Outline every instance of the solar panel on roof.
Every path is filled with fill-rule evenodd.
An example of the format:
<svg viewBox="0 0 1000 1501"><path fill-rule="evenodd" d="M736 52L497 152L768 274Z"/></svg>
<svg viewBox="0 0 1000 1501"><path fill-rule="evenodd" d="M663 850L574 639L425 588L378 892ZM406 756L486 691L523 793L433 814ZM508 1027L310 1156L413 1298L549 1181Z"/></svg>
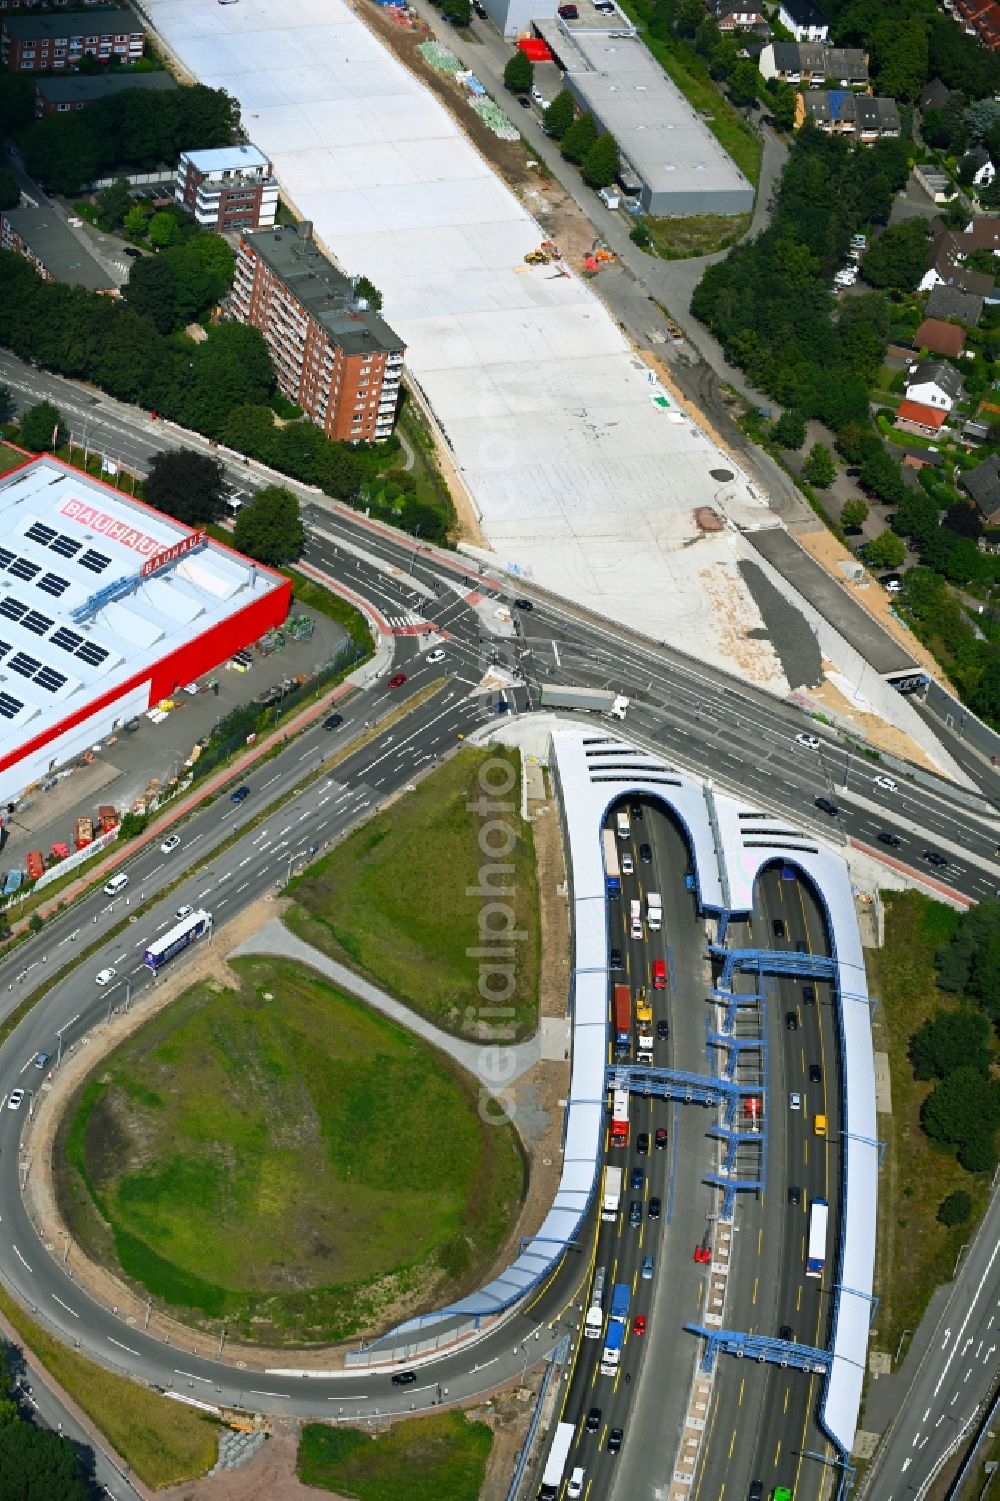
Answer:
<svg viewBox="0 0 1000 1501"><path fill-rule="evenodd" d="M37 611L29 611L22 621L24 628L34 634L41 636L46 634L50 630L54 623L53 619L44 615Z"/></svg>
<svg viewBox="0 0 1000 1501"><path fill-rule="evenodd" d="M94 573L100 573L109 566L111 561L110 557L92 549L88 549L77 561L83 567Z"/></svg>
<svg viewBox="0 0 1000 1501"><path fill-rule="evenodd" d="M69 581L57 575L47 572L36 584L39 590L58 598L69 588Z"/></svg>
<svg viewBox="0 0 1000 1501"><path fill-rule="evenodd" d="M16 672L20 675L30 678L41 668L42 663L25 652L17 652L9 661L8 666L9 670Z"/></svg>
<svg viewBox="0 0 1000 1501"><path fill-rule="evenodd" d="M50 639L53 644L68 652L72 653L83 643L84 637L64 626L60 626L54 633Z"/></svg>
<svg viewBox="0 0 1000 1501"><path fill-rule="evenodd" d="M66 683L68 677L45 665L37 674L34 681L44 688L51 692L55 692Z"/></svg>
<svg viewBox="0 0 1000 1501"><path fill-rule="evenodd" d="M55 530L36 520L27 530L25 535L32 540L44 545L50 544L57 534Z"/></svg>
<svg viewBox="0 0 1000 1501"><path fill-rule="evenodd" d="M0 603L0 614L14 621L19 621L27 612L27 606L7 595Z"/></svg>
<svg viewBox="0 0 1000 1501"><path fill-rule="evenodd" d="M0 570L6 571L14 560L16 555L4 548L0 548Z"/></svg>
<svg viewBox="0 0 1000 1501"><path fill-rule="evenodd" d="M23 702L18 700L5 692L0 691L0 715L8 719L13 719L20 711L23 707Z"/></svg>
<svg viewBox="0 0 1000 1501"><path fill-rule="evenodd" d="M4 657L11 651L12 647L10 643L0 640L0 658Z"/></svg>
<svg viewBox="0 0 1000 1501"><path fill-rule="evenodd" d="M48 543L52 550L67 558L72 558L81 550L82 544L65 534L53 534L53 540Z"/></svg>
<svg viewBox="0 0 1000 1501"><path fill-rule="evenodd" d="M86 641L75 654L89 665L99 666L108 658L109 652L92 642Z"/></svg>
<svg viewBox="0 0 1000 1501"><path fill-rule="evenodd" d="M16 558L10 566L9 571L13 576L28 582L32 581L41 570L39 565L22 558Z"/></svg>

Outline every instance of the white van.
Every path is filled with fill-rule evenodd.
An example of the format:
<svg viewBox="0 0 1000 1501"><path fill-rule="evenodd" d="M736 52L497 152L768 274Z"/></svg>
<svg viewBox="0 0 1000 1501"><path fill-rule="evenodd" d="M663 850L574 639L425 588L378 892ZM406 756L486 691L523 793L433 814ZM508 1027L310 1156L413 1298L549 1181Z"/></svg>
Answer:
<svg viewBox="0 0 1000 1501"><path fill-rule="evenodd" d="M641 940L643 936L643 930L641 912L641 902L633 899L630 903L630 934L631 938Z"/></svg>
<svg viewBox="0 0 1000 1501"><path fill-rule="evenodd" d="M123 872L117 874L110 878L103 888L104 893L110 897L117 896L129 883L129 876Z"/></svg>
<svg viewBox="0 0 1000 1501"><path fill-rule="evenodd" d="M630 838L630 823L627 811L619 811L617 815L617 834L619 839L626 840Z"/></svg>

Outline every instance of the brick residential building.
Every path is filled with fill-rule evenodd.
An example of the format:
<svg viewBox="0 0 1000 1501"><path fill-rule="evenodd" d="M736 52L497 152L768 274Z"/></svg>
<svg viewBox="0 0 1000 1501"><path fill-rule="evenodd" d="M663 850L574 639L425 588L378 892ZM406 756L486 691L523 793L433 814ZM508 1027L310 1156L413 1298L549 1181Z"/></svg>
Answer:
<svg viewBox="0 0 1000 1501"><path fill-rule="evenodd" d="M221 232L272 227L277 216L278 188L270 161L256 146L246 143L228 147L182 153L178 167L175 193L176 201L194 215L200 226Z"/></svg>
<svg viewBox="0 0 1000 1501"><path fill-rule="evenodd" d="M4 16L0 23L0 62L13 72L41 72L71 70L87 55L93 55L99 62L133 64L142 58L146 33L137 18L130 10L112 11L81 11Z"/></svg>
<svg viewBox="0 0 1000 1501"><path fill-rule="evenodd" d="M280 227L248 234L241 239L229 307L231 317L262 330L281 390L333 440L383 442L393 432L405 349L404 343L379 315L361 305L353 281L333 267L312 240L309 222L294 230Z"/></svg>
<svg viewBox="0 0 1000 1501"><path fill-rule="evenodd" d="M0 214L0 248L17 254L28 260L43 279L116 295L117 288L112 278L96 260L66 222L49 207L33 207L29 205L3 210Z"/></svg>
<svg viewBox="0 0 1000 1501"><path fill-rule="evenodd" d="M167 91L176 89L176 83L168 72L162 71L145 73L118 72L94 75L72 74L56 77L39 79L35 87L35 116L40 119L55 113L78 112L93 103L126 90Z"/></svg>

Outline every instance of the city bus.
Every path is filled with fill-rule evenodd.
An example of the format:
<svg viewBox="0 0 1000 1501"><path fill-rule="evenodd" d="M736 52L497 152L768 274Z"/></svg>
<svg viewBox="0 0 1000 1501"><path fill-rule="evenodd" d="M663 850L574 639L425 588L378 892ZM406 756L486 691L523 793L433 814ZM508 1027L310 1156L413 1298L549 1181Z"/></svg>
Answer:
<svg viewBox="0 0 1000 1501"><path fill-rule="evenodd" d="M155 972L212 927L212 915L204 910L198 909L191 912L159 938L146 947L143 956L143 964Z"/></svg>
<svg viewBox="0 0 1000 1501"><path fill-rule="evenodd" d="M821 1198L814 1198L811 1204L807 1255L805 1271L807 1276L819 1279L823 1274L825 1267L826 1249L828 1225L828 1202Z"/></svg>

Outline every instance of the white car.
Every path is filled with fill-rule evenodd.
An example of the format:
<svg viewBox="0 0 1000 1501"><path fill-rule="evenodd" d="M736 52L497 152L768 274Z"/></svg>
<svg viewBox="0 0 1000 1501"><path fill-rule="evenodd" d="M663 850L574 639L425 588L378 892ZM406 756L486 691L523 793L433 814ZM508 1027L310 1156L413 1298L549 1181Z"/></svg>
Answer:
<svg viewBox="0 0 1000 1501"><path fill-rule="evenodd" d="M442 648L437 648L428 653L426 658L427 664L435 664L441 662L445 657L445 652Z"/></svg>
<svg viewBox="0 0 1000 1501"><path fill-rule="evenodd" d="M170 854L180 846L181 840L179 835L171 835L160 845L160 852L164 854Z"/></svg>
<svg viewBox="0 0 1000 1501"><path fill-rule="evenodd" d="M96 983L101 986L106 986L117 977L117 970L113 967L106 967L98 972L96 976Z"/></svg>
<svg viewBox="0 0 1000 1501"><path fill-rule="evenodd" d="M631 921L630 930L630 935L633 940L641 940L643 937L643 928L641 918L636 918Z"/></svg>
<svg viewBox="0 0 1000 1501"><path fill-rule="evenodd" d="M175 917L178 922L191 915L194 910L192 905L188 904L184 904L175 911Z"/></svg>
<svg viewBox="0 0 1000 1501"><path fill-rule="evenodd" d="M789 1095L789 1108L793 1111L800 1111L802 1102L800 1093L792 1091Z"/></svg>
<svg viewBox="0 0 1000 1501"><path fill-rule="evenodd" d="M811 750L818 750L820 746L821 742L817 736L805 733L800 733L796 735L796 742L801 745Z"/></svg>
<svg viewBox="0 0 1000 1501"><path fill-rule="evenodd" d="M884 775L878 775L873 780L875 785L887 791L897 791L897 784L891 777Z"/></svg>
<svg viewBox="0 0 1000 1501"><path fill-rule="evenodd" d="M634 873L634 866L631 854L627 853L622 855L621 864L621 869L623 874L630 875Z"/></svg>
<svg viewBox="0 0 1000 1501"><path fill-rule="evenodd" d="M17 1088L11 1091L8 1100L8 1109L15 1111L19 1109L24 1099L24 1089Z"/></svg>
<svg viewBox="0 0 1000 1501"><path fill-rule="evenodd" d="M585 1474L584 1467L575 1467L572 1472L567 1485L566 1495L569 1501L575 1501L582 1496Z"/></svg>

